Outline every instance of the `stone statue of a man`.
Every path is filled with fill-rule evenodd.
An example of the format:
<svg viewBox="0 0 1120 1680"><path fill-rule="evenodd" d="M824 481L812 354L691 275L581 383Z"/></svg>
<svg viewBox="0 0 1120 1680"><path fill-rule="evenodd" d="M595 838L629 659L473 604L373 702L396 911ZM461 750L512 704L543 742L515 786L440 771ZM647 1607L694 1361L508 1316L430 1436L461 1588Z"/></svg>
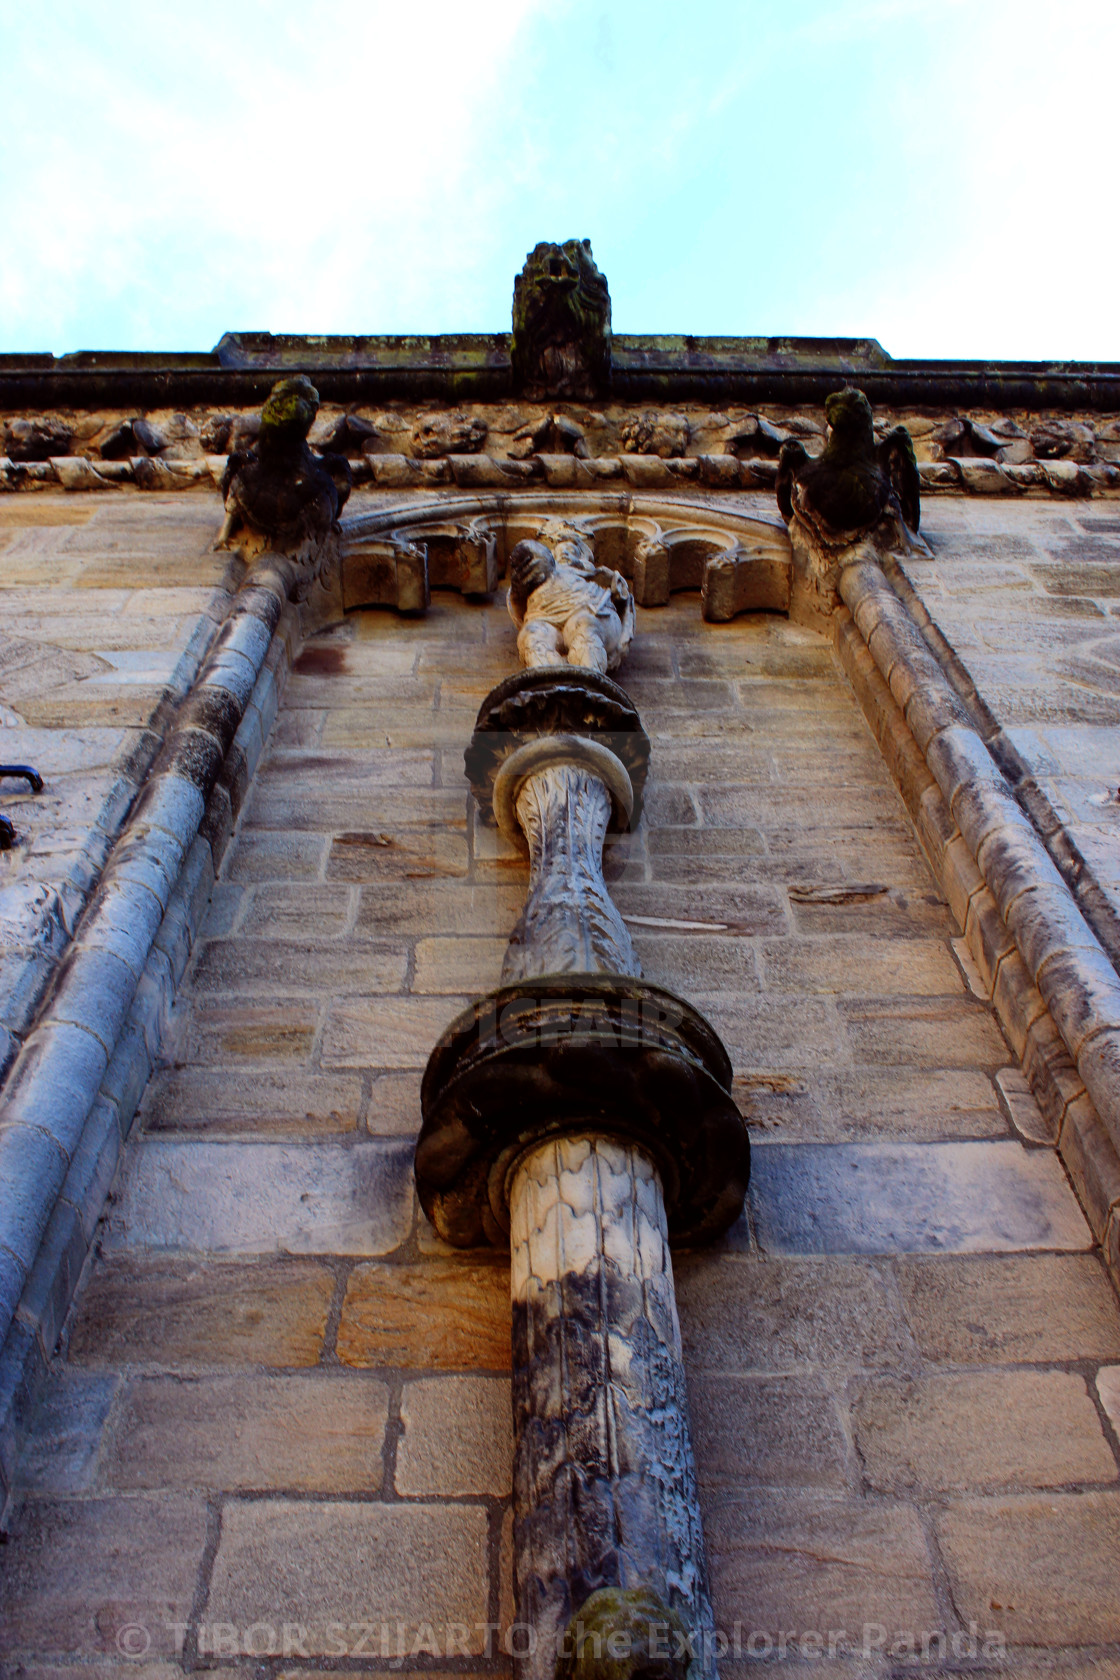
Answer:
<svg viewBox="0 0 1120 1680"><path fill-rule="evenodd" d="M561 521L551 521L541 528L540 539L519 542L510 555L510 584L507 607L518 629L518 653L525 667L552 666L565 663L606 673L619 667L634 633L635 613L633 599L625 579L614 570L596 565L590 545L579 531Z"/></svg>

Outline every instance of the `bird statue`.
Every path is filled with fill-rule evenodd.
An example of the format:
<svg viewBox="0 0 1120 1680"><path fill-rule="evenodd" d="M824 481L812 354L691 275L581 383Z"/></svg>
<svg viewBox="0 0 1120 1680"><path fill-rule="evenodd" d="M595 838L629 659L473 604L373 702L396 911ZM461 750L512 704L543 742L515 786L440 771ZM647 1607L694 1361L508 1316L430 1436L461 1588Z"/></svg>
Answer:
<svg viewBox="0 0 1120 1680"><path fill-rule="evenodd" d="M905 528L898 534L905 540L917 532L920 518L920 480L912 441L906 427L896 426L880 444L875 441L871 404L861 390L849 387L828 396L824 412L831 430L822 454L811 458L799 440L787 439L780 448L776 486L778 505L788 524L796 516L823 548L834 548L858 541L891 517Z"/></svg>
<svg viewBox="0 0 1120 1680"><path fill-rule="evenodd" d="M319 394L305 374L277 381L263 407L256 447L230 454L221 484L227 515L214 547L226 547L237 531L246 527L281 551L294 554L317 550L331 531L351 490L351 472L346 457L332 454L314 455L306 440L319 408Z"/></svg>

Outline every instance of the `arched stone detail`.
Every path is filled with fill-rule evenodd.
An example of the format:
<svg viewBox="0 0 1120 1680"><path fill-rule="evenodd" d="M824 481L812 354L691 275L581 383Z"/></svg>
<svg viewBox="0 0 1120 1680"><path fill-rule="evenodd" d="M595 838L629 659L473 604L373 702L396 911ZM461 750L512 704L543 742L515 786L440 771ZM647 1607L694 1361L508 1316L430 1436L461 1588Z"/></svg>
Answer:
<svg viewBox="0 0 1120 1680"><path fill-rule="evenodd" d="M789 611L791 551L786 525L775 516L673 498L628 493L573 496L543 491L517 494L495 493L420 500L353 514L341 520L341 591L343 611L382 604L412 615L426 612L432 588L451 587L468 596L484 597L496 590L506 571L509 553L520 540L535 537L546 520L563 519L585 533L599 563L622 573L641 607L664 606L676 590L700 589L703 617L718 622L748 610Z"/></svg>

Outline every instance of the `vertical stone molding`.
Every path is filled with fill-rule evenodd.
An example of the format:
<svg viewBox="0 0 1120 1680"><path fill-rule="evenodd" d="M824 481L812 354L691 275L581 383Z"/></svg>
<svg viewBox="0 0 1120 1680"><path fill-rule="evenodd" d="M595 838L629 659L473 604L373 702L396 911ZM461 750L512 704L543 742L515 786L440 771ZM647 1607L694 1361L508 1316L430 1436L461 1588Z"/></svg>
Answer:
<svg viewBox="0 0 1120 1680"><path fill-rule="evenodd" d="M525 1153L514 1171L510 1191L513 1371L515 1584L519 1620L535 1631L517 1662L522 1680L552 1680L559 1656L576 1663L597 1637L629 1643L625 1595L641 1588L665 1609L659 1640L684 1672L674 1614L694 1636L693 1680L712 1671L712 1627L667 1228L660 1177L649 1155L635 1145L589 1132L554 1138ZM595 1593L596 1622L581 1626L581 1611ZM641 1665L635 1649L621 1673ZM602 1603L612 1589L620 1605Z"/></svg>

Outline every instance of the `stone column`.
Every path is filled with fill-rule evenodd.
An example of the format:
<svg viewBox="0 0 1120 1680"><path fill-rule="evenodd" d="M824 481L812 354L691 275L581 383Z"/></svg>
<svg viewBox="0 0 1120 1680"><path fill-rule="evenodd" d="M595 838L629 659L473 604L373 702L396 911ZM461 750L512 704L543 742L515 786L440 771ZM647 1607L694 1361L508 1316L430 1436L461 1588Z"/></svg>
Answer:
<svg viewBox="0 0 1120 1680"><path fill-rule="evenodd" d="M670 1238L697 1243L719 1235L741 1212L749 1161L745 1126L730 1097L731 1067L716 1034L689 1004L642 979L634 947L603 879L602 852L608 829L628 827L639 809L650 745L628 695L597 668L534 666L499 686L483 704L465 763L480 806L530 857L529 895L505 957L502 985L453 1022L431 1055L422 1088L423 1126L415 1160L420 1201L439 1233L452 1243L509 1242L512 1254L515 1580L518 1625L513 1653L520 1680L571 1680L607 1670L619 1680L706 1680L714 1674L712 1626L669 1248ZM538 577L555 580L536 545L523 545Z"/></svg>
<svg viewBox="0 0 1120 1680"><path fill-rule="evenodd" d="M709 1602L665 1211L658 1169L641 1146L594 1131L556 1136L527 1151L516 1165L510 1186L514 1460L514 1565L518 1621L534 1631L536 1647L518 1656L525 1680L551 1680L564 1645L578 1664L581 1643L593 1647L595 1637L638 1638L643 1666L660 1655L679 1673L688 1667L689 1642L697 1653L692 1675L712 1673L712 1616ZM645 1626L630 1626L644 1612Z"/></svg>

